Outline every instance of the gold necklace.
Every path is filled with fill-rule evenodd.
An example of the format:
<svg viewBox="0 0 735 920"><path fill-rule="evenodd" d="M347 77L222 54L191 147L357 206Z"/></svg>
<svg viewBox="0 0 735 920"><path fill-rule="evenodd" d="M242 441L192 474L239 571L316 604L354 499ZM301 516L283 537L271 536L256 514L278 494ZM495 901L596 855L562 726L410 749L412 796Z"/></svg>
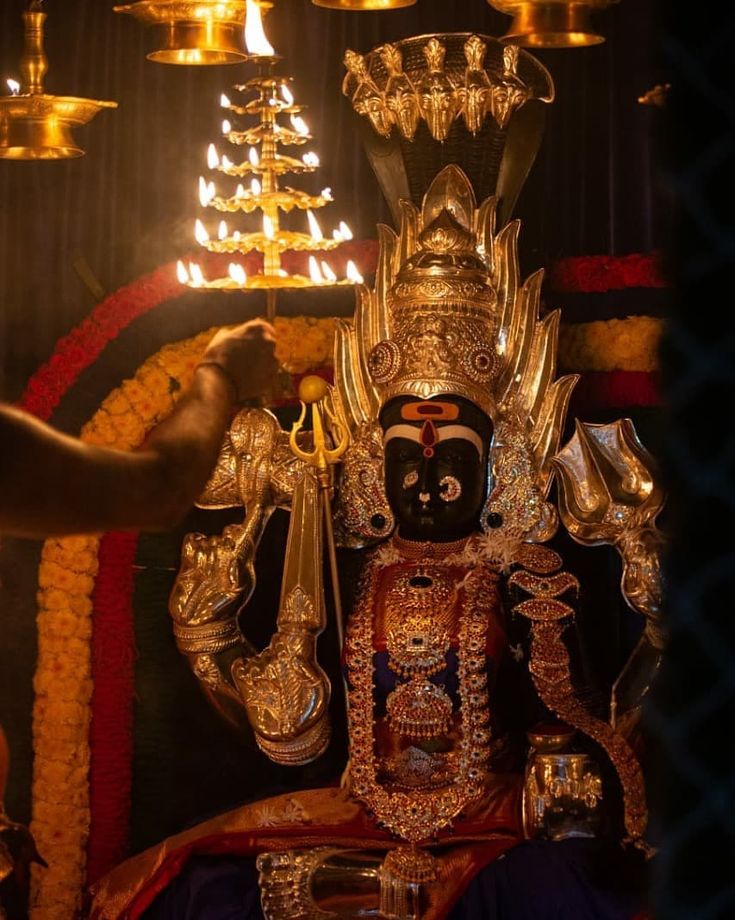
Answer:
<svg viewBox="0 0 735 920"><path fill-rule="evenodd" d="M350 621L347 638L347 658L349 675L350 781L352 794L374 813L376 819L392 833L414 844L431 838L441 829L449 825L470 802L482 795L490 749L488 696L486 679L485 636L492 606L497 602L497 574L485 563L471 571L464 584L465 600L459 619L458 671L460 704L460 738L454 780L442 788L388 789L378 781L379 764L374 741L373 657L374 609L380 566L371 559L362 581L359 601Z"/></svg>

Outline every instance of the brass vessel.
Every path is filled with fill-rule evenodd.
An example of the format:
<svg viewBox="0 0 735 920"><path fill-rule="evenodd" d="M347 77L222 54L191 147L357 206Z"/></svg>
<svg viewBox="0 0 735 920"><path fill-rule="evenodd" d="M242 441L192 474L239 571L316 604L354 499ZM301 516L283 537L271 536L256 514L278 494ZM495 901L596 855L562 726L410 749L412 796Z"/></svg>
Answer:
<svg viewBox="0 0 735 920"><path fill-rule="evenodd" d="M591 21L592 14L609 6L618 0L546 0L488 0L489 4L501 12L512 16L513 20L506 34L501 37L500 41L528 47L567 48L588 46L602 43L606 39L594 27Z"/></svg>

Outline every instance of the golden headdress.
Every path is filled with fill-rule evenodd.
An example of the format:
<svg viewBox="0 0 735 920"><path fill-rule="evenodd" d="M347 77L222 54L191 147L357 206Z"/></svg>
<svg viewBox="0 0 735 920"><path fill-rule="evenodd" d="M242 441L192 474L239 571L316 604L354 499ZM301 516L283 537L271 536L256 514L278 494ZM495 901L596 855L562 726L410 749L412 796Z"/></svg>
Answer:
<svg viewBox="0 0 735 920"><path fill-rule="evenodd" d="M520 221L513 221L495 235L496 198L490 196L478 208L470 182L458 167L450 164L437 175L427 192L420 209L404 199L400 234L382 225L379 229L380 252L374 288L360 287L354 321L339 321L335 357L335 385L342 413L352 432L354 455L345 459L347 496L341 503L345 528L366 537L384 535L390 524L390 512L382 508L378 517L385 522L384 527L372 527L368 514L367 461L378 459L380 443L377 421L380 410L393 396L408 395L424 398L449 394L463 396L481 409L494 421L488 511L499 509L517 537L544 525L544 501L552 477L551 459L558 448L568 401L577 376L555 377L559 310L539 318L539 299L543 270L520 282L517 249ZM501 466L515 474L503 477ZM350 462L362 464L353 473Z"/></svg>

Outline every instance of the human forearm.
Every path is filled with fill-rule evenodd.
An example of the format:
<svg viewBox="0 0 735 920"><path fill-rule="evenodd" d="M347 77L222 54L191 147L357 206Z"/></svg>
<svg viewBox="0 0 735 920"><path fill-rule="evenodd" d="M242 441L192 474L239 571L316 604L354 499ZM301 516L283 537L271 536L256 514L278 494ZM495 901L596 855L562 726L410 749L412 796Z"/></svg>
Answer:
<svg viewBox="0 0 735 920"><path fill-rule="evenodd" d="M4 448L0 457L0 532L31 537L73 532L83 532L119 528L161 529L172 526L187 510L202 489L213 466L227 426L235 390L224 372L215 366L203 365L196 370L193 382L169 418L156 428L141 449L130 453L87 445L6 406L0 412L0 431Z"/></svg>

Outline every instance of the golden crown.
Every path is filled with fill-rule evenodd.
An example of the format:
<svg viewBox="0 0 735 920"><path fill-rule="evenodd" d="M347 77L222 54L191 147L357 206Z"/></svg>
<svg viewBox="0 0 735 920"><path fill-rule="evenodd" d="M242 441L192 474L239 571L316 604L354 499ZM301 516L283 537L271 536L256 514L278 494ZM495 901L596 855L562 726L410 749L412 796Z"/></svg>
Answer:
<svg viewBox="0 0 735 920"><path fill-rule="evenodd" d="M407 200L401 201L402 219L399 235L386 226L379 227L380 252L373 290L360 286L354 320L338 322L335 356L335 384L343 416L353 433L364 423L375 423L382 407L395 396L407 395L425 399L445 394L466 397L488 415L495 424L496 442L509 422L520 429L530 452L538 486L544 494L551 477L551 457L557 449L567 405L576 377L569 375L555 380L559 310L539 318L541 269L522 282L519 275L517 244L520 222L516 219L495 234L496 198L490 197L477 206L471 184L463 172L454 164L445 167L430 185L420 209Z"/></svg>

